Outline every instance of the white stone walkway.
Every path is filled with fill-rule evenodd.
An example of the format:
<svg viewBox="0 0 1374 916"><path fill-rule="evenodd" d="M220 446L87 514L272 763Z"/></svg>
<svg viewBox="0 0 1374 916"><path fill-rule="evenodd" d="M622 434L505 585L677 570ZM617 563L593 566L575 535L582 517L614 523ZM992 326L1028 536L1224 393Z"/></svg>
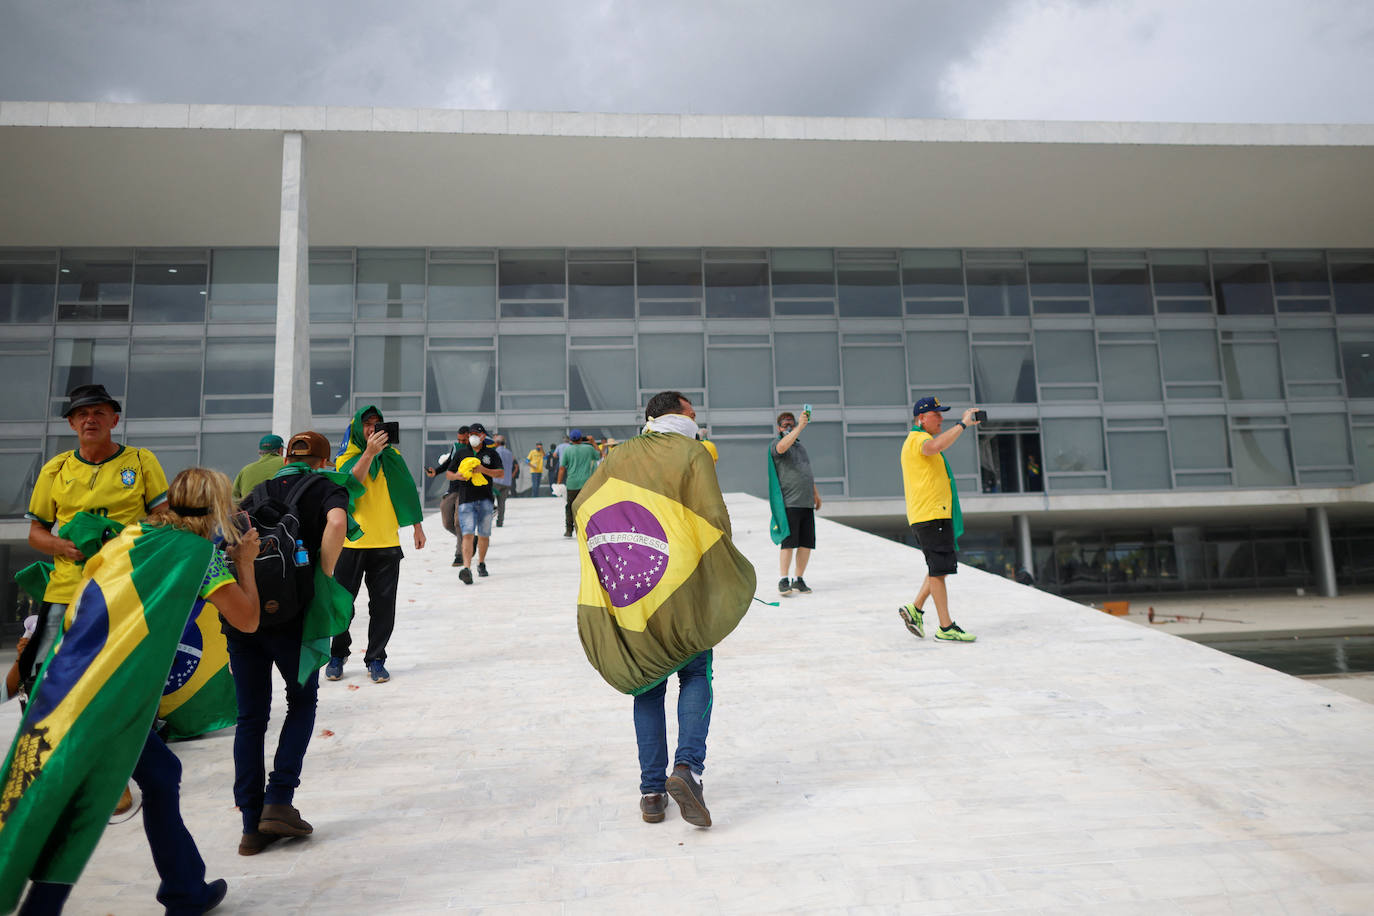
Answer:
<svg viewBox="0 0 1374 916"><path fill-rule="evenodd" d="M371 685L356 654L342 682L322 684L319 718L297 803L317 833L250 858L238 857L229 732L176 747L185 765L183 809L211 870L231 882L224 913L774 913L1304 914L1374 912L1374 705L966 568L951 583L955 618L980 641L970 646L917 641L902 628L894 610L913 593L924 567L918 551L822 520L808 581L816 590L772 608L758 604L716 654L716 692L705 785L715 827L690 828L675 810L658 826L640 822L630 700L605 685L583 658L575 628L576 544L562 538L559 501L513 500L488 560L493 576L465 588L449 565L452 541L433 520L430 547L405 561L388 685ZM153 912L156 879L138 821L110 827L67 912L135 914ZM766 504L750 497L730 497L737 542L758 567L761 596L775 601L776 551L768 538ZM0 710L0 728L11 734L19 712L12 703Z"/></svg>

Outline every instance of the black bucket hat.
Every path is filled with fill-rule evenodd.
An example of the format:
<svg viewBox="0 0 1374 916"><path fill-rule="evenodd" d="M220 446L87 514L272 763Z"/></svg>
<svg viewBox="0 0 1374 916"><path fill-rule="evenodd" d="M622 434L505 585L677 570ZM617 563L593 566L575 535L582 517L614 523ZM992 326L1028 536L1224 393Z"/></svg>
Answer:
<svg viewBox="0 0 1374 916"><path fill-rule="evenodd" d="M62 415L65 418L81 407L104 403L111 405L115 413L122 413L122 408L119 402L111 396L102 384L88 384L75 387L68 394L68 403Z"/></svg>

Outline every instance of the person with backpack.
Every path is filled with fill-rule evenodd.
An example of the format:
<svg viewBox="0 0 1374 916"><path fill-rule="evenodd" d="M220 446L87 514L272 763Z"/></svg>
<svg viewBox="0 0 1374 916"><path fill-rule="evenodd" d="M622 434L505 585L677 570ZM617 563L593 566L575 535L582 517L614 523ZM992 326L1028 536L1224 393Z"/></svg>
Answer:
<svg viewBox="0 0 1374 916"><path fill-rule="evenodd" d="M292 804L315 721L319 680L317 671L301 672L306 611L315 597L316 567L327 577L332 576L348 531L348 490L317 472L330 457L330 444L322 434L310 430L292 436L287 447L286 464L276 475L256 487L241 504L261 540L254 572L261 606L258 630L249 634L223 621L239 710L233 750L235 768L234 799L242 815L243 831L238 848L239 855L255 855L283 837L310 835L314 829ZM265 734L270 712L273 666L279 671L286 685L286 706L270 776L265 767Z"/></svg>

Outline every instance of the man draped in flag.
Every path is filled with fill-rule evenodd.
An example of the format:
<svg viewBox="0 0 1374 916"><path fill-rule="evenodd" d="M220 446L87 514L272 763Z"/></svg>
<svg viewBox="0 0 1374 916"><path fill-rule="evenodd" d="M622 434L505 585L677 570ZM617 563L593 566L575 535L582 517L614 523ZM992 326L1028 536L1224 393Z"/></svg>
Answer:
<svg viewBox="0 0 1374 916"><path fill-rule="evenodd" d="M950 429L942 431L943 413L951 409L932 396L919 399L913 407L913 426L902 448L900 457L909 525L925 557L927 574L913 602L899 608L899 615L910 632L919 638L924 638L924 615L922 604L927 597L933 597L940 625L934 638L945 641L974 642L976 637L963 631L950 617L945 577L957 573L957 540L964 530L956 485L947 460L942 453L954 443L968 426L977 424L976 408L969 408Z"/></svg>
<svg viewBox="0 0 1374 916"><path fill-rule="evenodd" d="M258 547L254 533L238 539L229 518L232 508L230 480L218 471L192 467L180 473L168 489L168 499L145 522L130 525L86 562L64 622L65 632L39 677L0 775L0 912L13 909L26 880L32 880L23 911L37 913L60 912L131 775L142 791L144 828L161 882L156 896L170 914L202 913L221 902L228 887L222 879L206 884L205 865L179 813L180 762L151 729L187 621L207 599L241 630L256 629L259 607L252 570ZM239 581L211 540L221 531L229 541Z"/></svg>
<svg viewBox="0 0 1374 916"><path fill-rule="evenodd" d="M711 823L701 783L713 697L713 648L733 630L748 609L756 584L755 570L731 542L731 525L709 452L696 439L695 409L678 391L657 393L647 404L645 433L616 446L585 485L573 505L580 548L581 578L578 600L578 633L589 661L615 689L634 696L634 718L640 767L640 807L643 820L656 824L666 816L665 790L675 800L686 822L708 828ZM679 675L678 740L671 774L667 774L666 679L675 672Z"/></svg>

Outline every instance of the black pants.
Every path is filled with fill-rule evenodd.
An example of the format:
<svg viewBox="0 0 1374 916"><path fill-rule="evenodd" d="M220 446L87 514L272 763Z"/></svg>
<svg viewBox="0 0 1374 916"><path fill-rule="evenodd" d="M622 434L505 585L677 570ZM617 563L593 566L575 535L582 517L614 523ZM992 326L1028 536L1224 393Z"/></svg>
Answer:
<svg viewBox="0 0 1374 916"><path fill-rule="evenodd" d="M493 484L492 487L495 504L496 517L495 522L498 527L503 526L506 503L511 491L511 487L497 484Z"/></svg>
<svg viewBox="0 0 1374 916"><path fill-rule="evenodd" d="M368 644L364 658L365 663L386 659L386 646L394 628L395 616L395 602L399 577L399 566L404 554L399 546L379 548L343 548L336 566L335 579L356 598L361 584L365 581L369 592ZM351 634L346 630L332 639L330 655L344 659L350 654Z"/></svg>
<svg viewBox="0 0 1374 916"><path fill-rule="evenodd" d="M565 534L572 534L575 529L575 524L573 508L573 504L580 493L580 488L576 490L568 489L567 492L565 510Z"/></svg>

